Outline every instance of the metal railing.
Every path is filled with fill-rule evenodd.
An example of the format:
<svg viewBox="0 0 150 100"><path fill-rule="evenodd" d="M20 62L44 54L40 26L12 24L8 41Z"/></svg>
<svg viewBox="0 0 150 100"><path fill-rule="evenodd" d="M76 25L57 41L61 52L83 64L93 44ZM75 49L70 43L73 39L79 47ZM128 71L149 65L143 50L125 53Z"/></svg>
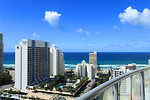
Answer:
<svg viewBox="0 0 150 100"><path fill-rule="evenodd" d="M150 68L149 66L147 67L141 68L124 74L110 80L100 85L86 93L81 96L76 98L76 100L150 100Z"/></svg>

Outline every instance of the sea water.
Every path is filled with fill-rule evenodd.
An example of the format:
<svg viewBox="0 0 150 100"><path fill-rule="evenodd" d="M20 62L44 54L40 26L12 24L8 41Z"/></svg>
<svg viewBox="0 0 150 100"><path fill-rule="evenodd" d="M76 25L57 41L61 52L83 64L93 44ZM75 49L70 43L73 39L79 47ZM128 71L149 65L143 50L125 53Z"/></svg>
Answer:
<svg viewBox="0 0 150 100"><path fill-rule="evenodd" d="M97 61L100 68L101 66L101 69L105 69L116 68L120 66L121 65L126 65L132 63L136 63L138 68L147 66L148 62L148 59L150 59L150 52L98 52L97 55ZM78 64L82 62L82 60L85 60L88 64L89 60L89 52L64 52L65 68L73 68L71 69L75 68L76 64ZM5 52L4 55L4 67L13 67L14 69L15 65L15 53L13 52Z"/></svg>

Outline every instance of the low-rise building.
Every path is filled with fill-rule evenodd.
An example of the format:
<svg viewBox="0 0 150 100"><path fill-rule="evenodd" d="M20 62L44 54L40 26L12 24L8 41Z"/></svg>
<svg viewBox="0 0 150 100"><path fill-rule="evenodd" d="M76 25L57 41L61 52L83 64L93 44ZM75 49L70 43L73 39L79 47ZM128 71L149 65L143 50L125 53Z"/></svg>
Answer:
<svg viewBox="0 0 150 100"><path fill-rule="evenodd" d="M132 70L136 70L136 63L131 63L133 64L128 64L126 67L126 69Z"/></svg>
<svg viewBox="0 0 150 100"><path fill-rule="evenodd" d="M118 76L123 74L125 72L123 70L117 69L113 69L112 72L112 78L114 78Z"/></svg>

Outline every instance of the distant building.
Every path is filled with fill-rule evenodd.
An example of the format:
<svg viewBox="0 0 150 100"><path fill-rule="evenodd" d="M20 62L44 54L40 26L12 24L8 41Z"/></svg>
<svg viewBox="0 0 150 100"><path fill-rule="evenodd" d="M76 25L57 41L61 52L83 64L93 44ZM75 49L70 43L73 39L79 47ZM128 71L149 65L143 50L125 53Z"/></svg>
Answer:
<svg viewBox="0 0 150 100"><path fill-rule="evenodd" d="M136 70L136 63L131 63L133 64L128 64L126 67L126 69L132 70Z"/></svg>
<svg viewBox="0 0 150 100"><path fill-rule="evenodd" d="M76 72L77 76L82 77L88 77L90 80L95 78L94 67L94 65L92 64L88 64L83 60L81 64L77 64L76 67Z"/></svg>
<svg viewBox="0 0 150 100"><path fill-rule="evenodd" d="M64 55L62 51L60 50L58 50L58 75L64 75L64 69L65 71L64 66Z"/></svg>
<svg viewBox="0 0 150 100"><path fill-rule="evenodd" d="M12 81L15 82L15 70L13 69L7 69L7 71L8 71L10 76L12 77Z"/></svg>
<svg viewBox="0 0 150 100"><path fill-rule="evenodd" d="M150 58L148 61L148 65L150 66Z"/></svg>
<svg viewBox="0 0 150 100"><path fill-rule="evenodd" d="M130 64L126 65L128 66L120 66L120 68L114 69L112 71L112 76L113 78L123 74L129 72L133 70L136 70L136 64L134 63Z"/></svg>
<svg viewBox="0 0 150 100"><path fill-rule="evenodd" d="M93 53L89 53L89 64L93 64L94 66L95 74L97 71L97 52L96 51Z"/></svg>
<svg viewBox="0 0 150 100"><path fill-rule="evenodd" d="M87 64L87 75L90 80L95 78L94 67L94 65L92 64Z"/></svg>
<svg viewBox="0 0 150 100"><path fill-rule="evenodd" d="M56 47L54 44L50 49L50 76L64 75L64 56L62 52L57 48Z"/></svg>
<svg viewBox="0 0 150 100"><path fill-rule="evenodd" d="M49 44L50 43L37 40L22 40L19 45L16 46L15 51L15 88L17 89L26 90L26 87L29 86L33 86L39 83L48 79L49 77Z"/></svg>
<svg viewBox="0 0 150 100"><path fill-rule="evenodd" d="M0 73L3 69L3 36L1 32L0 35Z"/></svg>
<svg viewBox="0 0 150 100"><path fill-rule="evenodd" d="M87 64L84 59L81 64L77 64L76 66L76 70L77 76L83 77L87 77Z"/></svg>
<svg viewBox="0 0 150 100"><path fill-rule="evenodd" d="M112 78L114 78L120 75L124 74L124 71L120 69L116 69L112 70Z"/></svg>

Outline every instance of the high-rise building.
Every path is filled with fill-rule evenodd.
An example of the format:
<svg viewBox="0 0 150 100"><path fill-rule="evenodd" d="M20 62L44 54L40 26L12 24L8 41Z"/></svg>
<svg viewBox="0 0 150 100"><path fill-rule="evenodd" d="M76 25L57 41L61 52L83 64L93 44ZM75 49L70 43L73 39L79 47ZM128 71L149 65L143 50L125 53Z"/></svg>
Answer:
<svg viewBox="0 0 150 100"><path fill-rule="evenodd" d="M64 56L62 52L57 48L56 47L54 44L50 49L50 76L52 76L63 75L64 73Z"/></svg>
<svg viewBox="0 0 150 100"><path fill-rule="evenodd" d="M83 60L81 64L77 64L76 67L76 72L77 76L82 77L88 77L90 80L95 78L94 67L94 65L93 64L89 64L87 63Z"/></svg>
<svg viewBox="0 0 150 100"><path fill-rule="evenodd" d="M76 67L76 72L77 76L83 77L87 77L87 64L84 59L81 64L77 64Z"/></svg>
<svg viewBox="0 0 150 100"><path fill-rule="evenodd" d="M49 77L49 44L50 43L37 40L22 40L19 45L16 46L15 51L15 88L18 89L25 90L27 86L33 86L39 83L48 79Z"/></svg>
<svg viewBox="0 0 150 100"><path fill-rule="evenodd" d="M95 74L97 71L97 52L96 51L93 53L89 53L89 64L93 64L94 66Z"/></svg>
<svg viewBox="0 0 150 100"><path fill-rule="evenodd" d="M87 72L88 74L87 75L90 80L95 78L94 67L94 65L92 64L87 64Z"/></svg>
<svg viewBox="0 0 150 100"><path fill-rule="evenodd" d="M63 75L64 75L64 55L59 49L58 52L58 71L59 69L58 74Z"/></svg>
<svg viewBox="0 0 150 100"><path fill-rule="evenodd" d="M3 69L3 36L1 32L0 35L0 73Z"/></svg>

